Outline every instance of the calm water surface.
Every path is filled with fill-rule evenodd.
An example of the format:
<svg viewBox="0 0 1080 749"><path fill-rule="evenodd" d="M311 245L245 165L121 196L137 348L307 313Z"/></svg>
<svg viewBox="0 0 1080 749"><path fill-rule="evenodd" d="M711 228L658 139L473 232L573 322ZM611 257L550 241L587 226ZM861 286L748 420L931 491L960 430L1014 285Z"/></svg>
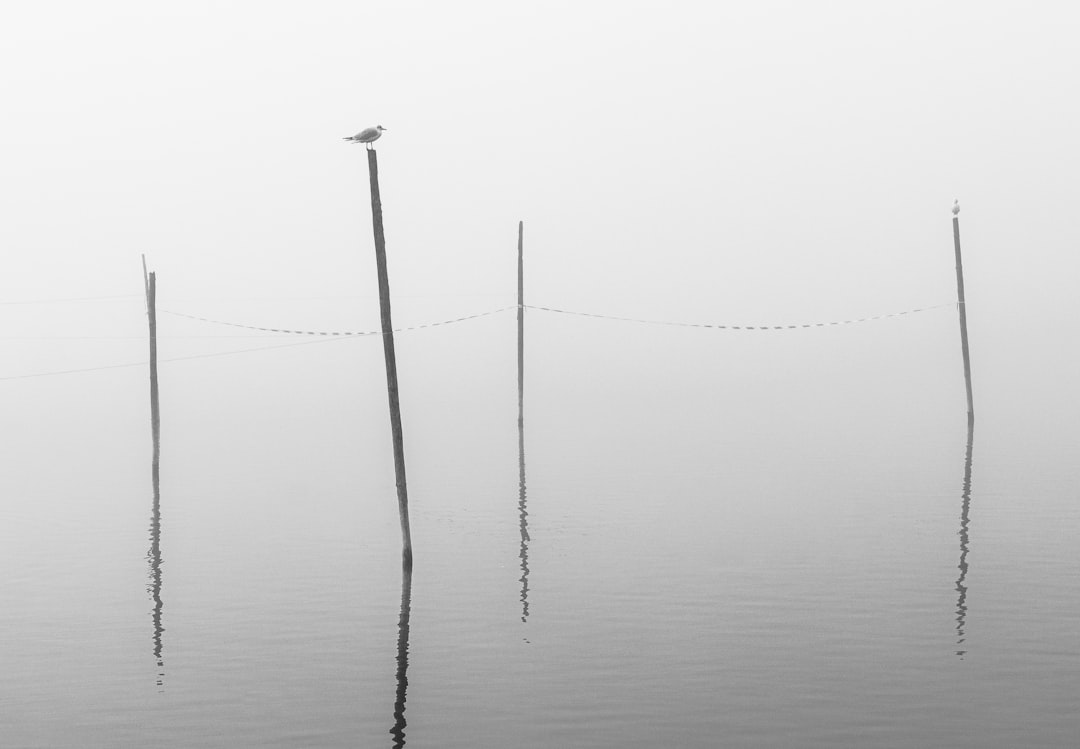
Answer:
<svg viewBox="0 0 1080 749"><path fill-rule="evenodd" d="M0 592L0 734L10 747L660 746L807 747L1063 747L1076 745L1080 672L1080 477L1074 461L1076 403L1018 391L1005 374L976 375L977 428L968 435L952 317L808 339L756 339L545 318L530 317L524 452L519 452L513 323L508 315L398 340L416 563L411 577L402 573L380 349L367 340L163 366L160 503L155 507L144 373L131 369L5 383L0 561L7 574Z"/></svg>

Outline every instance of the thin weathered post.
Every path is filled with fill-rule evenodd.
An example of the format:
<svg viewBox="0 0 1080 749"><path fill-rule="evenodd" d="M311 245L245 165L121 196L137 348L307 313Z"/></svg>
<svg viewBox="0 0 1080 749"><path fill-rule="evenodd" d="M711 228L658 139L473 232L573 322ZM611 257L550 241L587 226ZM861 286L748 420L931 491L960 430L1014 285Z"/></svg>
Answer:
<svg viewBox="0 0 1080 749"><path fill-rule="evenodd" d="M374 238L380 301L381 321L395 467L396 484L403 544L403 564L411 566L413 559L408 509L408 502L401 419L390 301L381 200L378 179L377 155L375 149L368 149L368 158Z"/></svg>
<svg viewBox="0 0 1080 749"><path fill-rule="evenodd" d="M963 362L966 389L968 412L968 421L973 423L974 417L970 360L968 340L965 295L961 253L959 221L958 216L960 208L956 200L952 209L952 216L956 269L958 303Z"/></svg>
<svg viewBox="0 0 1080 749"><path fill-rule="evenodd" d="M523 394L524 372L524 316L525 312L523 286L523 221L519 221L518 244L517 282L518 297L517 324L518 340L517 355L518 377L519 412L519 431L523 426Z"/></svg>
<svg viewBox="0 0 1080 749"><path fill-rule="evenodd" d="M146 301L149 330L149 345L150 357L149 361L150 383L151 420L153 447L153 464L155 471L159 463L160 451L160 422L157 353L156 300L156 278L154 272L150 272L145 280L146 288Z"/></svg>

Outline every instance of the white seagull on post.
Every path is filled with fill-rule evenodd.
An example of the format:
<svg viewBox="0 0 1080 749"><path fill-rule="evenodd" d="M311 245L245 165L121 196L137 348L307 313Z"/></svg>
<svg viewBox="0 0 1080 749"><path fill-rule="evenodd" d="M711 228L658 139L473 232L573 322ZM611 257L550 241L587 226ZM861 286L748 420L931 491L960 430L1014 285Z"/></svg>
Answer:
<svg viewBox="0 0 1080 749"><path fill-rule="evenodd" d="M382 132L387 130L380 125L376 127L367 128L352 136L346 137L343 139L357 143L365 143L370 151L372 143L382 136Z"/></svg>

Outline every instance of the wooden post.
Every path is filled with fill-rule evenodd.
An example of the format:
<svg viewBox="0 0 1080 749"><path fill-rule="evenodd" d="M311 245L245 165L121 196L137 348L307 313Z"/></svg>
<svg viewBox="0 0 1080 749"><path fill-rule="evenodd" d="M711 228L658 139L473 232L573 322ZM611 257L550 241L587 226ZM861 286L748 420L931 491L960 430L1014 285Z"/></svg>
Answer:
<svg viewBox="0 0 1080 749"><path fill-rule="evenodd" d="M522 622L526 621L529 613L528 592L528 543L531 539L528 532L524 443L523 396L524 368L523 342L524 336L523 253L523 222L519 222L518 245L518 385L519 404L518 415L519 441L519 521L520 541L519 556L522 575L520 579L521 584Z"/></svg>
<svg viewBox="0 0 1080 749"><path fill-rule="evenodd" d="M379 189L377 157L375 149L368 149L368 158L374 238L380 300L381 321L395 467L396 484L403 544L403 563L411 568L413 558L408 509L408 501L395 353L393 334L381 201Z"/></svg>
<svg viewBox="0 0 1080 749"><path fill-rule="evenodd" d="M159 463L160 451L160 424L157 352L156 303L156 278L154 272L150 272L146 280L146 300L149 330L149 342L150 358L149 362L150 380L151 420L153 447L153 464L155 472Z"/></svg>
<svg viewBox="0 0 1080 749"><path fill-rule="evenodd" d="M973 423L974 419L972 386L966 315L966 306L960 242L959 209L958 201L955 201L952 209L953 215L953 229L956 269L959 316L963 362L966 390L969 423Z"/></svg>
<svg viewBox="0 0 1080 749"><path fill-rule="evenodd" d="M517 358L518 370L519 420L519 430L523 425L523 393L524 371L523 361L524 353L524 316L525 312L523 286L523 221L519 221L517 278L518 286L518 310L517 319L518 341Z"/></svg>

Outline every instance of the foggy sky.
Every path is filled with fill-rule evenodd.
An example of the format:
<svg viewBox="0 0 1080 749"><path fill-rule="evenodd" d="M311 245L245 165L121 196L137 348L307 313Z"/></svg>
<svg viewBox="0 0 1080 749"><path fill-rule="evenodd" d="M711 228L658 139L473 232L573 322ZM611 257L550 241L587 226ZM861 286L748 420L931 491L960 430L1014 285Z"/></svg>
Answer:
<svg viewBox="0 0 1080 749"><path fill-rule="evenodd" d="M684 3L660 10L655 3L210 3L21 3L7 10L0 38L4 106L0 300L11 301L128 294L141 307L141 252L158 273L162 304L198 315L236 317L257 325L306 325L326 329L370 328L377 323L365 153L340 138L377 123L389 128L378 147L395 318L406 325L513 304L516 221L526 222L528 302L597 312L718 323L789 323L869 315L955 300L949 208L960 198L976 372L990 358L1016 360L1018 351L988 352L990 332L1010 332L1016 345L1050 342L1048 327L1076 319L1078 161L1080 112L1075 89L1077 11L1064 4L974 3ZM57 335L72 329L69 308L0 306L3 335ZM76 362L95 364L131 358L103 349ZM365 297L323 309L295 299ZM34 370L7 356L5 375ZM135 314L126 333L139 334L145 321ZM1076 368L1072 354L1057 363Z"/></svg>

